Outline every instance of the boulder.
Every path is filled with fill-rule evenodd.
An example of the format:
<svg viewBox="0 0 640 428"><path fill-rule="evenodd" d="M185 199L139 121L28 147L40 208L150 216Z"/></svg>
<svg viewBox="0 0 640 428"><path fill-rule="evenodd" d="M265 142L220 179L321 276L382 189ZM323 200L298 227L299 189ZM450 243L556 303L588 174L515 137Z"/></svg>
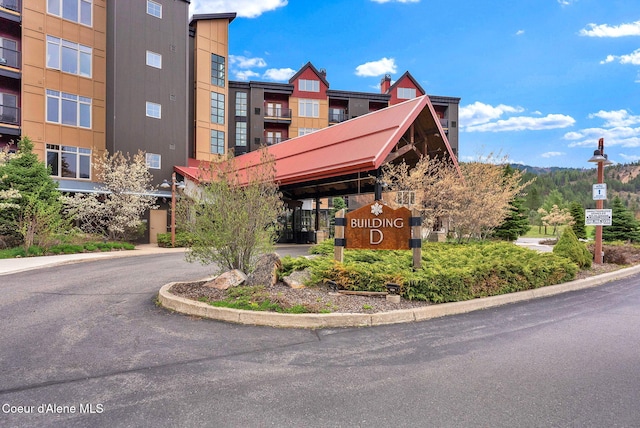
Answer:
<svg viewBox="0 0 640 428"><path fill-rule="evenodd" d="M225 290L231 287L238 286L242 284L247 280L247 276L239 270L235 269L235 270L228 271L222 274L210 281L204 284L204 286L218 289Z"/></svg>
<svg viewBox="0 0 640 428"><path fill-rule="evenodd" d="M308 269L304 269L306 270L295 271L291 273L292 274L283 278L283 282L291 288L297 289L305 287L304 283L311 279L311 273Z"/></svg>
<svg viewBox="0 0 640 428"><path fill-rule="evenodd" d="M250 286L261 285L268 287L274 286L277 282L277 272L282 266L279 255L276 253L263 254L257 261L255 269L249 276L245 284Z"/></svg>

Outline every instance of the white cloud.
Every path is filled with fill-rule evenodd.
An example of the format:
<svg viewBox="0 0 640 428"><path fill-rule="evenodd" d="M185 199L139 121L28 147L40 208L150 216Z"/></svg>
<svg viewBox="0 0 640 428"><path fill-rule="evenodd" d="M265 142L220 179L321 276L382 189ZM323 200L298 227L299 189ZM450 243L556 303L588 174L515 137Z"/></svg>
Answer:
<svg viewBox="0 0 640 428"><path fill-rule="evenodd" d="M563 6L567 6L572 4L573 3L577 2L579 0L558 0L558 3Z"/></svg>
<svg viewBox="0 0 640 428"><path fill-rule="evenodd" d="M266 67L267 63L264 59L259 57L249 58L244 56L234 55L229 55L230 66L235 66L241 68Z"/></svg>
<svg viewBox="0 0 640 428"><path fill-rule="evenodd" d="M599 138L605 138L605 146L640 147L640 127L636 128L628 127L616 127L614 128L587 128L576 132L572 132L565 134L564 139L572 141L568 147L596 147Z"/></svg>
<svg viewBox="0 0 640 428"><path fill-rule="evenodd" d="M290 68L285 68L277 69L273 68L265 71L262 77L269 80L276 81L287 81L297 72Z"/></svg>
<svg viewBox="0 0 640 428"><path fill-rule="evenodd" d="M598 25L593 23L588 24L588 25L578 33L582 36L593 37L613 37L636 36L640 36L640 21L635 21L637 22L623 24L616 26L612 26L605 24Z"/></svg>
<svg viewBox="0 0 640 428"><path fill-rule="evenodd" d="M357 65L355 75L365 77L380 76L386 74L396 73L397 69L394 58L388 58L384 57L377 61L368 62L358 66Z"/></svg>
<svg viewBox="0 0 640 428"><path fill-rule="evenodd" d="M197 14L220 13L236 12L238 17L253 18L257 17L266 12L272 11L278 8L286 6L289 0L193 0L190 7L190 14Z"/></svg>
<svg viewBox="0 0 640 428"><path fill-rule="evenodd" d="M465 127L463 131L470 132L496 132L519 131L531 131L564 128L575 125L575 119L569 116L561 114L549 114L544 117L528 117L524 116L514 117L489 123Z"/></svg>
<svg viewBox="0 0 640 428"><path fill-rule="evenodd" d="M640 161L640 155L628 155L623 153L619 153L619 156L625 160L625 161L632 162Z"/></svg>
<svg viewBox="0 0 640 428"><path fill-rule="evenodd" d="M421 0L371 0L373 1L380 4L392 2L405 3L417 3Z"/></svg>
<svg viewBox="0 0 640 428"><path fill-rule="evenodd" d="M260 76L259 73L254 72L250 70L241 70L243 71L239 71L235 72L235 76L238 80L245 81L250 80L251 78Z"/></svg>
<svg viewBox="0 0 640 428"><path fill-rule="evenodd" d="M541 154L541 157L545 158L549 158L553 157L562 156L566 154L567 153L562 152L558 152L552 151L553 152L548 152Z"/></svg>
<svg viewBox="0 0 640 428"><path fill-rule="evenodd" d="M518 30L516 33L517 37L518 36L525 34L525 30Z"/></svg>
<svg viewBox="0 0 640 428"><path fill-rule="evenodd" d="M621 64L625 64L640 65L640 49L636 49L635 51L630 54L618 56L614 55L608 55L605 60L601 60L600 64L610 63L616 61L617 61Z"/></svg>
<svg viewBox="0 0 640 428"><path fill-rule="evenodd" d="M524 111L524 109L520 107L514 107L501 104L495 107L477 101L474 103L467 106L460 107L459 112L459 116L460 126L464 127L478 125L478 124L487 123L498 118L507 113L516 113Z"/></svg>
<svg viewBox="0 0 640 428"><path fill-rule="evenodd" d="M622 110L612 111L604 111L602 110L596 113L589 114L589 119L598 118L605 120L604 127L621 127L628 126L640 123L640 116L636 116L629 114L626 110Z"/></svg>

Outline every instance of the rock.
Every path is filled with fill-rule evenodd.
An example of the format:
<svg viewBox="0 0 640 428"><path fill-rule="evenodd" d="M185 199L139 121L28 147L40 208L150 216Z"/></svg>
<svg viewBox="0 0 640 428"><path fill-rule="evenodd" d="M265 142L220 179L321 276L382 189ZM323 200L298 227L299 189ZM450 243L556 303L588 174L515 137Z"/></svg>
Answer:
<svg viewBox="0 0 640 428"><path fill-rule="evenodd" d="M239 270L235 269L224 273L210 281L204 284L204 286L221 290L225 290L231 287L237 286L243 284L247 280L247 276Z"/></svg>
<svg viewBox="0 0 640 428"><path fill-rule="evenodd" d="M271 287L275 285L277 281L277 272L282 266L279 255L276 253L269 253L261 256L256 263L256 266L254 270L249 276L245 284L250 286L263 285L267 287Z"/></svg>
<svg viewBox="0 0 640 428"><path fill-rule="evenodd" d="M291 275L287 276L283 278L283 282L291 288L297 289L305 287L304 283L311 279L311 274L309 270L305 269L306 270L296 271L292 272Z"/></svg>

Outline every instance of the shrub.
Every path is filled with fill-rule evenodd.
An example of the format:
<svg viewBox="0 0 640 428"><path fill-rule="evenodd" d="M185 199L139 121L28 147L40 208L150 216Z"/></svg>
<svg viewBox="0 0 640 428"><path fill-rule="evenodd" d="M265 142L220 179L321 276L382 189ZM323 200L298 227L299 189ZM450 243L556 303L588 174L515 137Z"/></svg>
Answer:
<svg viewBox="0 0 640 428"><path fill-rule="evenodd" d="M412 256L410 251L375 251L345 250L343 263L335 262L331 256L303 260L290 258L283 259L283 270L288 271L305 268L311 269L313 282L318 283L328 280L333 280L346 289L362 291L386 291L385 285L390 282L400 284L402 297L414 300L427 300L437 303L464 300L525 290L560 283L574 279L579 267L568 259L551 253L541 253L507 243L475 242L467 244L439 243L423 243L422 269L414 272L412 268ZM328 245L323 243L314 248L314 252L327 253Z"/></svg>
<svg viewBox="0 0 640 428"><path fill-rule="evenodd" d="M175 247L187 247L193 243L193 237L189 233L185 232L177 232L175 239ZM157 243L159 247L171 247L171 233L157 233Z"/></svg>
<svg viewBox="0 0 640 428"><path fill-rule="evenodd" d="M553 249L553 253L571 260L581 268L590 268L592 261L592 255L583 243L579 241L571 227L564 228L564 230L558 242Z"/></svg>

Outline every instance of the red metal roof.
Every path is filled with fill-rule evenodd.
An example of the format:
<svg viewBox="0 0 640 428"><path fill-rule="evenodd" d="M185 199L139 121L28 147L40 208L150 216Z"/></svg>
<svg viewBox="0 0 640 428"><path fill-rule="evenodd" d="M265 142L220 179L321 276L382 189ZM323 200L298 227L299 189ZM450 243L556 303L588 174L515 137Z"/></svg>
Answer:
<svg viewBox="0 0 640 428"><path fill-rule="evenodd" d="M389 107L298 137L267 147L269 153L276 159L276 181L281 185L293 184L349 174L374 170L382 166L386 158L396 146L403 135L420 114L426 115L443 140L450 157L457 167L457 163L448 141L427 95ZM241 177L244 169L260 163L260 151L255 151L235 157ZM188 167L175 166L175 171L194 180L199 181L198 161L190 158Z"/></svg>

